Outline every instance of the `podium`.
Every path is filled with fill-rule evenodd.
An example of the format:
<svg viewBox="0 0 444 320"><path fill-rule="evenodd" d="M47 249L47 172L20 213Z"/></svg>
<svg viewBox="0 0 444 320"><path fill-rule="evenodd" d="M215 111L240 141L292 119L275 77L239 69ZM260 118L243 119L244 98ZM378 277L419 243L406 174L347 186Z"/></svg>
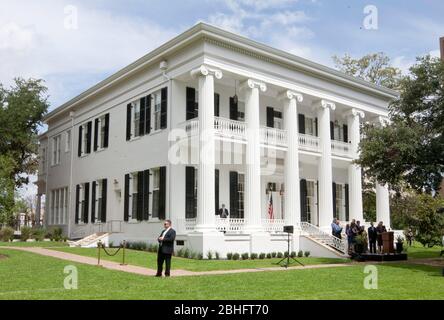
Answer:
<svg viewBox="0 0 444 320"><path fill-rule="evenodd" d="M391 232L386 232L382 233L382 238L383 246L382 253L385 254L393 254L395 253L394 242L394 232L390 231Z"/></svg>

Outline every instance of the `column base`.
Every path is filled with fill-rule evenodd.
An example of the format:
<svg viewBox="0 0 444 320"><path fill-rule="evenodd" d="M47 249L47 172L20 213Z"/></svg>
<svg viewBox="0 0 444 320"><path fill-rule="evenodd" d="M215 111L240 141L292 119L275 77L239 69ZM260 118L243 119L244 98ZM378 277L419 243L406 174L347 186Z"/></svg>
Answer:
<svg viewBox="0 0 444 320"><path fill-rule="evenodd" d="M195 231L187 235L188 239L188 243L187 247L191 250L198 253L202 254L204 259L207 259L207 254L210 250L215 256L215 252L218 252L220 254L225 254L226 249L225 244L224 234L221 232L215 231L217 232L199 232Z"/></svg>

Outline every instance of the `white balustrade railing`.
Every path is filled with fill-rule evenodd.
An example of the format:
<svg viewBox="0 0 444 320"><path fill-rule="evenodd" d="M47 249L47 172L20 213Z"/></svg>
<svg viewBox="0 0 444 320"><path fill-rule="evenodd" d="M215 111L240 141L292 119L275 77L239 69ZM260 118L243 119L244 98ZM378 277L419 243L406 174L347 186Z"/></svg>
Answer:
<svg viewBox="0 0 444 320"><path fill-rule="evenodd" d="M347 249L347 245L345 240L336 237L322 230L318 227L307 222L301 222L300 227L301 231L311 237L318 241L327 245L345 254Z"/></svg>
<svg viewBox="0 0 444 320"><path fill-rule="evenodd" d="M241 233L243 230L245 226L245 219L239 218L224 218L216 217L216 229L219 231L227 232L232 233Z"/></svg>
<svg viewBox="0 0 444 320"><path fill-rule="evenodd" d="M312 151L318 152L319 150L320 143L319 142L319 137L313 136L314 135L303 134L299 134L298 141L299 139L299 148L307 150Z"/></svg>
<svg viewBox="0 0 444 320"><path fill-rule="evenodd" d="M262 226L265 232L274 232L276 233L283 232L284 224L285 226L285 221L282 219L262 219Z"/></svg>
<svg viewBox="0 0 444 320"><path fill-rule="evenodd" d="M288 131L275 128L263 127L260 130L260 142L267 145L270 145L286 147L287 145L287 132Z"/></svg>
<svg viewBox="0 0 444 320"><path fill-rule="evenodd" d="M226 137L244 140L246 139L246 124L245 122L228 119L227 118L215 117L214 120L214 124L215 134L222 137Z"/></svg>
<svg viewBox="0 0 444 320"><path fill-rule="evenodd" d="M350 156L350 143L342 142L344 141L331 140L331 148L332 154L333 154L341 156Z"/></svg>

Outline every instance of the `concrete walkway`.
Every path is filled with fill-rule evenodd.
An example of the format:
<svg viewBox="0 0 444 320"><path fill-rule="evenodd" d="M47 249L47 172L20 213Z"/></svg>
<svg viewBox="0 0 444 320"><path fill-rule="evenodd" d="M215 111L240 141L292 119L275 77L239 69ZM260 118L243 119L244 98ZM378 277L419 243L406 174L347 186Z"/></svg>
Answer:
<svg viewBox="0 0 444 320"><path fill-rule="evenodd" d="M338 267L348 267L356 265L352 263L344 263L340 264L325 264L301 266L294 266L286 268L280 267L240 269L228 270L201 271L197 272L177 269L171 270L171 276L192 276L215 275L245 273L257 272L274 271L300 270L305 269L314 269ZM0 247L0 249L16 250L28 252L59 259L90 265L97 266L97 258L88 257L39 247ZM102 260L100 266L107 269L120 271L147 276L153 276L156 274L156 270L132 265L121 265L117 262Z"/></svg>

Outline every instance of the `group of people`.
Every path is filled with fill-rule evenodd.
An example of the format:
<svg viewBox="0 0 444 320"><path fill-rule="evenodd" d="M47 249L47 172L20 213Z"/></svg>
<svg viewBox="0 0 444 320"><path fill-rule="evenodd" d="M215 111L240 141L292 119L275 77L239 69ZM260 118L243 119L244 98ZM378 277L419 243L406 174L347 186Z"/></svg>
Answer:
<svg viewBox="0 0 444 320"><path fill-rule="evenodd" d="M363 245L364 251L368 250L372 253L377 253L377 247L379 252L382 252L383 244L382 234L388 231L381 220L375 228L373 222L370 223L370 226L366 231L365 226L361 225L360 221L353 219L350 224L346 224L345 229L345 234L347 238L348 246L348 252L351 253L355 252L356 238L357 236L361 236L363 239ZM339 219L335 218L331 225L332 231L332 235L340 239L342 238L342 234L343 228L340 224Z"/></svg>

